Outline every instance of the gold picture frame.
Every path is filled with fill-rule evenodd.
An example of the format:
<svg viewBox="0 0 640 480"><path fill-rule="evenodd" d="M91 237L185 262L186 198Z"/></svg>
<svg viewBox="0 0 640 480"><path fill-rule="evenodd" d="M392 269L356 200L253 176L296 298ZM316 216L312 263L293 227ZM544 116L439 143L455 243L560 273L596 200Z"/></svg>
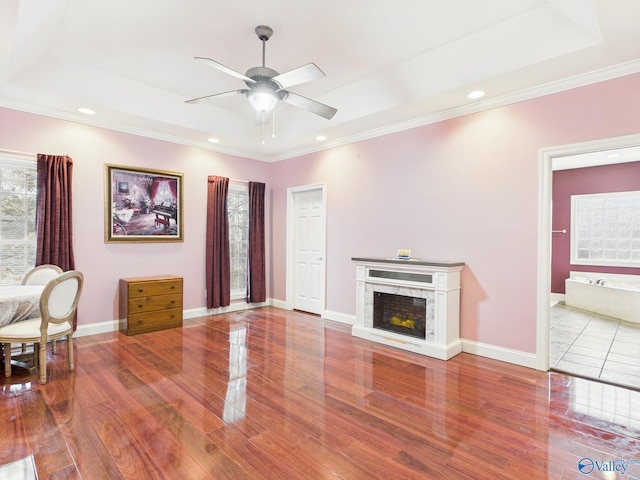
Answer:
<svg viewBox="0 0 640 480"><path fill-rule="evenodd" d="M145 242L180 242L184 241L183 228L183 173L105 164L105 243Z"/></svg>

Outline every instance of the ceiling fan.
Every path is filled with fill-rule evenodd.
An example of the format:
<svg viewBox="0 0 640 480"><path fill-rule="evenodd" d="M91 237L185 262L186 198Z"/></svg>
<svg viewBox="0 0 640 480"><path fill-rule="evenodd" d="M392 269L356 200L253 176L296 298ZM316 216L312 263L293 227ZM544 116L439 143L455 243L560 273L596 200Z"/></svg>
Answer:
<svg viewBox="0 0 640 480"><path fill-rule="evenodd" d="M265 45L274 32L270 27L261 25L255 28L255 32L262 43L262 66L250 68L244 75L214 60L204 57L193 57L227 74L244 81L248 88L241 89L209 95L188 100L184 103L193 104L216 97L230 96L240 94L246 95L253 108L259 113L271 112L280 99L288 104L308 111L328 119L332 118L338 110L329 106L284 89L326 76L313 62L281 74L274 70L265 66Z"/></svg>

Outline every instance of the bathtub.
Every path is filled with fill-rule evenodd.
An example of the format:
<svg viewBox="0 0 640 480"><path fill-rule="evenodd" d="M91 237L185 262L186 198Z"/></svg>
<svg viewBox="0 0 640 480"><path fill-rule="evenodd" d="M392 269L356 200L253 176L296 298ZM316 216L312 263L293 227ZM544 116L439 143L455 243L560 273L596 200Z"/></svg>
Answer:
<svg viewBox="0 0 640 480"><path fill-rule="evenodd" d="M565 280L565 303L569 306L634 323L640 323L640 276L636 275L608 274L585 272L578 272L570 271L570 278Z"/></svg>

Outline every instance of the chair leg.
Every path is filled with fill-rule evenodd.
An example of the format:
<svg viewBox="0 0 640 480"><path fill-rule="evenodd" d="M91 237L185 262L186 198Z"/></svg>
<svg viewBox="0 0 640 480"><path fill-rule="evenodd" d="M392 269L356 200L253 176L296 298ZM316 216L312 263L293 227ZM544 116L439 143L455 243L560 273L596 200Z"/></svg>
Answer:
<svg viewBox="0 0 640 480"><path fill-rule="evenodd" d="M4 342L4 355L5 373L5 377L11 377L11 343Z"/></svg>
<svg viewBox="0 0 640 480"><path fill-rule="evenodd" d="M40 383L42 384L46 384L46 342L41 342L39 345L39 361Z"/></svg>
<svg viewBox="0 0 640 480"><path fill-rule="evenodd" d="M74 361L73 344L73 340L72 333L71 333L67 336L68 358L68 371L74 371Z"/></svg>
<svg viewBox="0 0 640 480"><path fill-rule="evenodd" d="M22 353L26 353L27 345L26 343L22 343Z"/></svg>

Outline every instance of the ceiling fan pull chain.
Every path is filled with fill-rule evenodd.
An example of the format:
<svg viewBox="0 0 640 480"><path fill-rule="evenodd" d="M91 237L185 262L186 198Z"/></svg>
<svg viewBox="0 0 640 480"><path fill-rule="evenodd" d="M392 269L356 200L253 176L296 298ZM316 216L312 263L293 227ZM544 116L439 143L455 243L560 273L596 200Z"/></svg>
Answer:
<svg viewBox="0 0 640 480"><path fill-rule="evenodd" d="M265 143L265 137L264 132L265 128L264 126L265 122L264 120L265 112L263 111L261 112L262 116L261 126L262 140L261 142L263 146Z"/></svg>
<svg viewBox="0 0 640 480"><path fill-rule="evenodd" d="M276 108L275 107L272 111L272 138L275 138L275 112Z"/></svg>

